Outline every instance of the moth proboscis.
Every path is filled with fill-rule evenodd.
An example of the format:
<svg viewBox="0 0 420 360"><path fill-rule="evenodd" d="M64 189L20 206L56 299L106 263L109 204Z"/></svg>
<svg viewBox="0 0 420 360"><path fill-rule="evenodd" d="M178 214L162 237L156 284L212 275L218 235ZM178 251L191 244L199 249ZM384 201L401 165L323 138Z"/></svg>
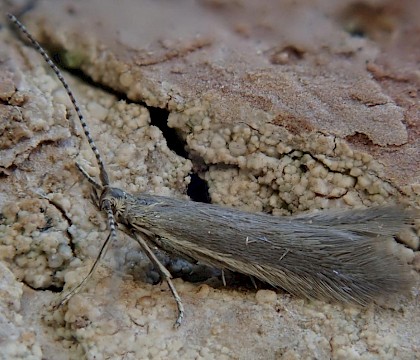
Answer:
<svg viewBox="0 0 420 360"><path fill-rule="evenodd" d="M184 315L183 304L171 280L171 275L158 259L149 246L156 246L170 253L201 261L210 265L255 277L271 285L307 299L320 299L365 305L380 296L384 296L408 289L412 283L408 268L383 245L384 238L392 236L412 221L414 213L399 206L377 207L366 209L337 210L283 217L245 212L225 207L147 194L132 195L118 188L112 187L102 157L93 140L86 122L72 92L61 73L45 51L15 16L8 14L9 19L23 32L53 70L63 85L74 107L100 170L99 182L88 175L80 165L75 164L91 184L98 199L98 208L107 215L109 233L93 265L83 281L62 298L58 305L64 304L86 284L110 245L117 237L116 222L137 242L167 283L176 301L178 312L175 327L180 325Z"/></svg>

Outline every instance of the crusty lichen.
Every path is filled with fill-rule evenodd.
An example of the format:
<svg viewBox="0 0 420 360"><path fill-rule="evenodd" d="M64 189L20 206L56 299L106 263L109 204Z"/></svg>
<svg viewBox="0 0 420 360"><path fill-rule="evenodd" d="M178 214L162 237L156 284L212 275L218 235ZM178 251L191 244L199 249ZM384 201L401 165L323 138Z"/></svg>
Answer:
<svg viewBox="0 0 420 360"><path fill-rule="evenodd" d="M1 260L8 260L14 263L13 269L17 278L34 288L47 288L51 286L61 287L63 283L62 273L73 256L68 237L65 234L65 221L62 221L60 212L50 205L46 200L29 198L18 202L6 204L2 209L3 219L0 226L0 242L2 256Z"/></svg>
<svg viewBox="0 0 420 360"><path fill-rule="evenodd" d="M205 103L200 107L195 102L194 112L170 113L169 125L185 132L188 145L192 154L200 157L208 164L212 164L204 176L209 181L211 195L216 202L231 204L260 202L254 209L260 211L264 209L284 213L341 206L368 206L385 204L399 195L399 190L386 179L382 178L383 166L367 153L352 150L344 141L329 135L318 133L303 135L295 135L283 128L255 120L253 124L242 123L237 125L223 127L216 123L209 125Z"/></svg>
<svg viewBox="0 0 420 360"><path fill-rule="evenodd" d="M1 351L1 357L4 359L27 359L36 360L42 358L42 351L40 345L36 339L36 329L27 323L25 318L21 315L22 283L18 281L10 270L0 260L0 311L1 341L0 345Z"/></svg>

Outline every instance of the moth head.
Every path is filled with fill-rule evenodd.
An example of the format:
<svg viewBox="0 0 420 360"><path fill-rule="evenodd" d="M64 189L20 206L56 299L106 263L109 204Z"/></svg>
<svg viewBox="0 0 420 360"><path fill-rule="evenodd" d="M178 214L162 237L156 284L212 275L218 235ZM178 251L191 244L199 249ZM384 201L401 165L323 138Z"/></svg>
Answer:
<svg viewBox="0 0 420 360"><path fill-rule="evenodd" d="M126 207L127 197L128 197L127 193L120 189L111 187L105 187L100 196L99 201L99 206L101 210L105 209L107 203L109 204L113 212L117 218L124 213Z"/></svg>

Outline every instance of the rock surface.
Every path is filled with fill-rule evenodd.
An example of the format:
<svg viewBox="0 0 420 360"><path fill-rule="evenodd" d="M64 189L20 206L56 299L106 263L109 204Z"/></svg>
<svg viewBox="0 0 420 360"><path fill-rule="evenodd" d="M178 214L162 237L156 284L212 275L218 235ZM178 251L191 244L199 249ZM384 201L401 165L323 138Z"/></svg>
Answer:
<svg viewBox="0 0 420 360"><path fill-rule="evenodd" d="M147 191L161 195L185 197L192 171L207 182L211 201L252 211L263 211L279 216L314 209L379 205L400 202L420 207L420 132L418 23L415 14L420 11L418 1L392 3L320 0L303 2L202 0L164 1L49 1L39 1L21 18L34 36L80 76L65 75L92 130L92 136L105 158L113 184L132 193ZM3 358L174 359L299 359L303 358L368 359L415 359L420 350L417 287L412 294L363 309L343 305L304 301L272 290L249 291L174 280L188 313L180 330L172 329L176 308L165 284L151 286L144 272L148 265L135 243L121 235L85 291L73 297L67 305L53 312L51 306L61 288L70 289L84 277L107 235L106 221L90 201L90 187L73 164L77 160L93 177L98 175L93 157L64 90L35 49L24 45L5 25L0 29L0 171L0 251L2 283L0 341ZM399 236L404 245L395 245L395 253L419 272L419 221ZM18 1L15 8L1 4L0 11L19 13Z"/></svg>

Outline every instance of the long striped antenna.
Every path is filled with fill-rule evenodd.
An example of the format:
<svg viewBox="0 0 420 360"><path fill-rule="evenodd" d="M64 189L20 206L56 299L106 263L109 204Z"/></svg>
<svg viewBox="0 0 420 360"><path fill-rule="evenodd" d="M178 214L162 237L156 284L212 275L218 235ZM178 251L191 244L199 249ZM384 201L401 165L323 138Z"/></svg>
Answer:
<svg viewBox="0 0 420 360"><path fill-rule="evenodd" d="M25 27L15 16L11 14L7 14L8 18L17 26L41 55L54 72L62 84L70 99L76 112L82 126L84 133L95 156L99 167L100 173L100 178L102 187L109 186L110 183L108 174L105 168L104 162L98 150L94 141L91 136L89 127L85 120L72 91L70 89L61 72L60 71L43 48L32 36Z"/></svg>
<svg viewBox="0 0 420 360"><path fill-rule="evenodd" d="M7 14L8 18L17 26L30 42L42 56L47 63L52 69L64 87L72 103L82 126L84 133L95 156L100 170L100 184L89 176L83 168L76 162L77 167L93 186L97 190L103 192L109 188L110 183L108 174L105 168L104 162L91 136L88 124L87 124L75 98L73 93L70 89L61 72L43 48L32 36L21 22L13 14ZM99 204L100 209L106 211L108 224L110 232L107 238L103 244L97 257L92 267L81 283L71 290L57 305L57 307L67 302L70 298L81 290L93 274L100 261L105 255L110 244L117 238L116 223L110 200L106 199Z"/></svg>

